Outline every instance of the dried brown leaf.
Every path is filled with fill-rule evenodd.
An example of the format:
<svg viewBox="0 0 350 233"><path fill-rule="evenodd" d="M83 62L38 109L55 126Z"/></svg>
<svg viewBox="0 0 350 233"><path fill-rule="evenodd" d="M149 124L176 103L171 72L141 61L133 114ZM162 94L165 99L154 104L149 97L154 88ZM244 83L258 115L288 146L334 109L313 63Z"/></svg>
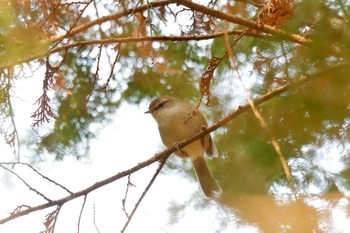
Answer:
<svg viewBox="0 0 350 233"><path fill-rule="evenodd" d="M274 26L278 28L282 27L287 20L292 17L293 13L294 1L292 0L270 0L263 6L259 13L258 18L258 23L266 24L267 25Z"/></svg>

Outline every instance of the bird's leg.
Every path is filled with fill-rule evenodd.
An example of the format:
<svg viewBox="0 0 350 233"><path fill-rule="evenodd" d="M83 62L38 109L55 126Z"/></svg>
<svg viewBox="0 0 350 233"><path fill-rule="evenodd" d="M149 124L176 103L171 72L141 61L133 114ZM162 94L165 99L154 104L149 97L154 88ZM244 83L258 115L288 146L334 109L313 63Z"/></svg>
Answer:
<svg viewBox="0 0 350 233"><path fill-rule="evenodd" d="M183 158L188 157L188 155L185 151L181 150L180 145L179 147L179 143L176 143L172 146L174 146L178 149L176 150L180 153L177 154L178 156Z"/></svg>
<svg viewBox="0 0 350 233"><path fill-rule="evenodd" d="M206 131L207 130L207 126L205 125L201 125L201 131Z"/></svg>

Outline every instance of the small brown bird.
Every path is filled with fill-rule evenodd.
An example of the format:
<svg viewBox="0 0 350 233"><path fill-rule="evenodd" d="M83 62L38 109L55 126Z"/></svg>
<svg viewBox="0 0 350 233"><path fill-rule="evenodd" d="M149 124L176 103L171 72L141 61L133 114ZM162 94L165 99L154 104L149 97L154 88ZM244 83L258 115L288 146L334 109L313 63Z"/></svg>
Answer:
<svg viewBox="0 0 350 233"><path fill-rule="evenodd" d="M149 106L149 110L144 113L151 113L158 124L158 127L163 144L167 147L171 147L177 143L182 141L194 135L202 130L202 129L207 127L207 121L203 113L198 110L189 118L189 116L193 113L195 106L176 98L168 96L162 96L153 100ZM213 177L208 167L204 158L205 151L209 158L216 157L218 156L218 152L214 143L210 135L208 134L175 152L179 157L187 157L191 159L200 184L204 193L208 197L212 197L221 193L221 189Z"/></svg>

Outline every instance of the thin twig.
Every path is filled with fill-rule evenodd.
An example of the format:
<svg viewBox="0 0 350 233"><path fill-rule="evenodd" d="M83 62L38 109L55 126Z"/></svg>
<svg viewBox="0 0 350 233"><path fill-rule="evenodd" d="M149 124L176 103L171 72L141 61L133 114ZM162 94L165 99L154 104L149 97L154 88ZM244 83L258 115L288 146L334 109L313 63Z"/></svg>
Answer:
<svg viewBox="0 0 350 233"><path fill-rule="evenodd" d="M37 194L42 197L43 197L49 204L52 200L47 197L42 193L38 191L38 190L34 188L26 182L23 178L13 171L5 166L3 166L0 162L0 167L2 167L2 168L15 176L24 183L24 184L29 190L33 191Z"/></svg>
<svg viewBox="0 0 350 233"><path fill-rule="evenodd" d="M260 8L264 6L264 5L263 1L258 2L260 1L248 0L234 0L237 2L242 2L250 4L258 8Z"/></svg>
<svg viewBox="0 0 350 233"><path fill-rule="evenodd" d="M63 189L70 194L73 194L73 192L69 190L69 189L53 180L49 178L41 173L36 169L34 167L27 163L19 162L1 162L0 164L7 165L23 165L29 167L31 169L41 177L46 180L58 186Z"/></svg>
<svg viewBox="0 0 350 233"><path fill-rule="evenodd" d="M99 77L100 62L102 51L103 46L101 44L99 47L99 51L97 60L97 64L96 69L93 80L91 86L90 92L85 101L85 104L83 105L85 108L88 103L93 93L96 83L96 82Z"/></svg>
<svg viewBox="0 0 350 233"><path fill-rule="evenodd" d="M93 221L95 228L96 229L98 233L100 233L100 231L96 223L96 207L94 203L93 208Z"/></svg>
<svg viewBox="0 0 350 233"><path fill-rule="evenodd" d="M19 133L18 135L17 125L15 121L13 108L10 94L5 96L8 98L8 104L10 115L11 123L13 127L14 130L15 138L17 146L17 150L15 149L14 150L17 158L17 162L20 162L20 148L21 148L20 144ZM15 146L13 147L16 148Z"/></svg>
<svg viewBox="0 0 350 233"><path fill-rule="evenodd" d="M121 44L120 43L116 45L114 49L117 53L113 62L110 72L109 77L107 79L106 83L103 88L103 92L104 90L106 93L109 84L112 78L114 73L115 65L116 65L118 60L119 60L121 48Z"/></svg>
<svg viewBox="0 0 350 233"><path fill-rule="evenodd" d="M67 37L72 31L79 20L82 16L86 9L90 4L93 0L90 0L90 1L86 3L86 4L82 10L80 10L80 12L78 16L71 26L70 27L68 31L63 35L59 38L59 40L49 49L51 50L53 49Z"/></svg>
<svg viewBox="0 0 350 233"><path fill-rule="evenodd" d="M137 42L154 41L172 41L170 42L178 41L183 42L181 41L186 41L195 40L195 41L212 39L215 38L219 38L224 36L224 32L219 32L221 33L216 33L204 35L179 36L154 36L132 37L116 38L100 39L85 41L80 41L60 46L44 52L40 53L12 62L2 65L0 65L0 70L15 66L24 63L28 62L45 57L52 54L76 47L80 47L92 45L112 44L133 43ZM250 32L245 35L257 38L263 38L269 40L275 40L277 39L267 35L260 35L254 32ZM231 34L239 34L243 32L240 30L233 30L228 33Z"/></svg>
<svg viewBox="0 0 350 233"><path fill-rule="evenodd" d="M100 18L100 16L97 5L96 0L93 0L93 4L95 9L96 17L99 18ZM104 38L105 35L102 29L101 24L97 25L99 26L98 29L99 27L100 37L101 39Z"/></svg>
<svg viewBox="0 0 350 233"><path fill-rule="evenodd" d="M56 3L54 3L54 5L49 9L52 9L48 16L44 19L43 23L41 24L36 32L37 33L39 33L42 28L43 28L50 18L55 12L59 5L60 5L61 1L62 0L60 0Z"/></svg>
<svg viewBox="0 0 350 233"><path fill-rule="evenodd" d="M130 186L131 187L135 187L135 185L131 183L130 179L131 175L128 175L128 181L127 186L124 197L122 200L122 209L128 219L129 215L126 210L126 201L128 194Z"/></svg>
<svg viewBox="0 0 350 233"><path fill-rule="evenodd" d="M156 178L160 172L166 161L169 156L170 155L166 156L161 160L161 161L158 168L144 191L135 205L135 206L131 213L128 217L127 221L124 226L122 230L121 229L121 233L124 233L126 229L133 217L140 204L150 188L154 182Z"/></svg>
<svg viewBox="0 0 350 233"><path fill-rule="evenodd" d="M173 0L164 0L162 1L155 1L148 4L143 5L130 9L110 15L104 16L95 20L82 24L73 28L72 29L69 33L69 35L65 34L63 35L59 35L50 37L47 41L42 41L42 43L50 43L60 41L65 37L72 36L76 35L76 34L84 31L96 25L101 24L108 21L115 21L121 18L138 12L142 12L146 10L150 7L160 7L168 5L173 3L175 1Z"/></svg>
<svg viewBox="0 0 350 233"><path fill-rule="evenodd" d="M13 147L14 153L17 161L19 162L20 160L20 143L19 136L16 123L12 104L10 90L11 90L13 78L12 77L13 69L8 69L8 72L1 72L4 76L4 86L1 91L3 91L5 94L1 96L5 96L4 99L4 103L7 107L7 111L5 110L4 109L5 114L9 116L11 123L11 125L13 129L11 133L8 133L6 129L4 133L6 143L7 143Z"/></svg>
<svg viewBox="0 0 350 233"><path fill-rule="evenodd" d="M80 233L80 226L82 214L86 203L87 195L85 195L84 198L81 208L79 215L77 227L77 233Z"/></svg>

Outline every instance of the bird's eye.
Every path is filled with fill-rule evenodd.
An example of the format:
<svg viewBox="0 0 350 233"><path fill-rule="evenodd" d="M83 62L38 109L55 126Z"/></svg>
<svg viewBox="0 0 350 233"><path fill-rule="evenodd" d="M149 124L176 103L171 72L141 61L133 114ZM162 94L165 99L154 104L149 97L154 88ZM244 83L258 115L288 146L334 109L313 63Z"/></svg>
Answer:
<svg viewBox="0 0 350 233"><path fill-rule="evenodd" d="M163 107L164 106L164 102L163 102L159 104L157 108L158 109Z"/></svg>
<svg viewBox="0 0 350 233"><path fill-rule="evenodd" d="M162 102L160 103L156 106L155 110L157 110L163 107L165 103L166 102Z"/></svg>

